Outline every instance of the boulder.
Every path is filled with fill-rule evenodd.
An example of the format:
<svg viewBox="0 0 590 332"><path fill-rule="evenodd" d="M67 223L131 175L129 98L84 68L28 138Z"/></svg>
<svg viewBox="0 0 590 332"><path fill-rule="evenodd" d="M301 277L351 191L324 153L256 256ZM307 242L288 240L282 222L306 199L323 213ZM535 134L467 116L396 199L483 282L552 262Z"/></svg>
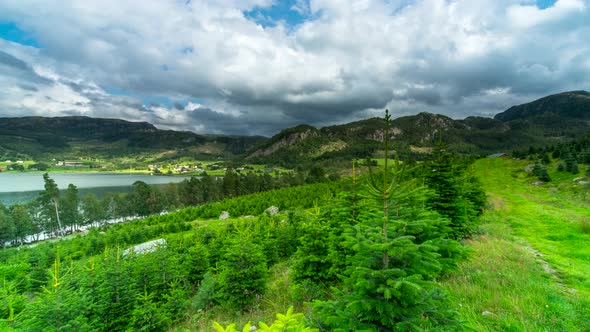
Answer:
<svg viewBox="0 0 590 332"><path fill-rule="evenodd" d="M229 212L225 211L222 211L219 217L219 220L225 220L230 218L230 216Z"/></svg>
<svg viewBox="0 0 590 332"><path fill-rule="evenodd" d="M264 211L264 212L271 216L272 216L276 215L279 211L279 208L275 206L271 206Z"/></svg>

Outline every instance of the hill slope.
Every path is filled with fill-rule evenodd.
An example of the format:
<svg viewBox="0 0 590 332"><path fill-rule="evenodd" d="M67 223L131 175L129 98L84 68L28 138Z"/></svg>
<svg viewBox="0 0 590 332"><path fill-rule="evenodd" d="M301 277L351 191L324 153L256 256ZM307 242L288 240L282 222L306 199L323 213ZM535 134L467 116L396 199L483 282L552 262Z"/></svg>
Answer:
<svg viewBox="0 0 590 332"><path fill-rule="evenodd" d="M412 151L427 151L441 138L452 150L462 153L482 154L523 148L532 145L536 146L551 144L583 136L590 130L590 93L583 91L575 91L553 95L522 105L514 106L492 118L478 117L471 117L461 120L455 120L443 115L424 113L392 119L392 127L389 134L397 149ZM288 162L296 160L314 160L338 157L348 158L369 156L379 149L384 136L384 120L377 118L365 120L342 125L319 128L303 125L285 130L249 152L247 158L265 162L273 161Z"/></svg>
<svg viewBox="0 0 590 332"><path fill-rule="evenodd" d="M194 133L169 130L161 130L146 122L132 122L116 119L106 119L73 116L52 118L40 117L0 118L0 153L16 153L36 157L52 155L64 155L81 153L89 155L108 155L117 156L141 152L179 150L190 150L191 153L215 156L230 156L243 153L249 148L265 138L259 137L240 137L199 135Z"/></svg>
<svg viewBox="0 0 590 332"><path fill-rule="evenodd" d="M194 133L158 129L147 122L131 122L114 119L98 119L78 116L50 118L40 117L0 118L0 157L18 154L44 158L60 156L121 156L139 153L170 152L182 155L213 157L231 157L243 155L249 160L264 163L294 164L319 160L361 158L375 155L379 150L385 134L383 119L373 118L341 125L318 128L307 125L302 125L286 129L271 138L200 135ZM393 119L389 135L398 150L407 153L426 153L440 138L454 151L470 154L482 154L558 143L586 135L590 128L590 92L574 91L548 96L526 104L514 106L492 118L471 117L461 120L455 120L443 115L425 113Z"/></svg>

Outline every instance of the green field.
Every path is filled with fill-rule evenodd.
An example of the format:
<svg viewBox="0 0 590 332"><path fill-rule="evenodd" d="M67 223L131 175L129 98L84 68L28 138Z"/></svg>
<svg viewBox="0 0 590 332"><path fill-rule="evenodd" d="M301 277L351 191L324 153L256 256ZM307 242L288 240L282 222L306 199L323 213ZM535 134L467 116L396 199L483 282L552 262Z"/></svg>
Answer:
<svg viewBox="0 0 590 332"><path fill-rule="evenodd" d="M8 168L15 164L15 160L9 163L5 161L0 161L0 171L16 173L22 172L35 173L58 173L102 172L117 173L150 174L154 172L148 169L148 165L153 164L159 165L159 169L162 174L173 175L201 175L202 171L196 171L192 170L194 166L198 165L207 172L210 176L221 176L225 175L225 169L228 162L224 160L196 160L184 158L181 160L177 160L164 163L159 163L151 159L138 161L133 158L118 158L111 160L94 159L93 160L79 160L88 166L84 167L67 167L57 166L55 161L43 162L51 167L46 170L32 170L28 167L38 162L31 160L23 160L22 165L25 171L17 170L9 170ZM268 173L272 176L283 173L292 172L292 170L282 167L275 167L269 168L265 165L257 164L244 164L239 166L243 172ZM187 172L180 172L176 169L182 165L191 166L191 171Z"/></svg>
<svg viewBox="0 0 590 332"><path fill-rule="evenodd" d="M466 325L478 331L590 331L590 247L589 206L586 200L586 189L573 185L574 175L555 171L555 165L549 168L553 182L544 185L532 184L537 179L529 176L523 169L531 162L497 159L482 159L475 163L476 172L481 178L489 197L490 207L483 217L480 233L467 243L474 250L470 260L462 264L443 284L452 297L456 308Z"/></svg>

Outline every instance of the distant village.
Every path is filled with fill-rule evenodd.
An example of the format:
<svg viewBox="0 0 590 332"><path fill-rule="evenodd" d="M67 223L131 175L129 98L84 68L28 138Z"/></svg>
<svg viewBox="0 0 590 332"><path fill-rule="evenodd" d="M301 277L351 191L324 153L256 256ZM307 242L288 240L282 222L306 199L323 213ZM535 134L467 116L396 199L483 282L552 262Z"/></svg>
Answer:
<svg viewBox="0 0 590 332"><path fill-rule="evenodd" d="M64 169L69 168L77 169L88 168L92 168L103 171L120 170L126 170L149 171L152 175L169 174L181 174L194 173L198 174L206 172L220 171L225 172L228 167L223 163L203 163L199 162L195 163L175 165L171 164L155 164L143 165L132 164L125 166L128 168L120 168L122 164L113 168L108 168L101 164L78 161L56 161L55 159L49 163L44 163L40 162L36 163L26 162L22 160L10 160L0 161L0 172L5 171L45 171L51 168L55 169L60 168ZM252 166L247 165L243 166L231 168L235 171L239 173L245 170L255 170ZM271 167L267 167L256 171L268 173L275 171L275 169Z"/></svg>

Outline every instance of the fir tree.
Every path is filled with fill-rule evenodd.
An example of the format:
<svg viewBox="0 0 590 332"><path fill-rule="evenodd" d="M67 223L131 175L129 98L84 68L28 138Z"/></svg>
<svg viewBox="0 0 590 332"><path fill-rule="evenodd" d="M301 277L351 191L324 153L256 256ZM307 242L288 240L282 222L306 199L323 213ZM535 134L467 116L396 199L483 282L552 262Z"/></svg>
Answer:
<svg viewBox="0 0 590 332"><path fill-rule="evenodd" d="M15 225L14 221L8 211L4 209L2 204L0 201L0 248L3 248L7 242L14 239L17 231Z"/></svg>
<svg viewBox="0 0 590 332"><path fill-rule="evenodd" d="M348 266L345 272L342 289L336 291L336 301L316 301L314 305L315 313L325 329L344 331L360 330L384 331L397 330L416 330L438 324L454 323L454 314L444 307L444 297L434 281L443 269L438 248L432 244L433 240L446 238L449 230L443 220L436 214L430 213L424 208L427 198L425 189L412 180L408 180L406 171L398 164L391 171L388 166L388 146L386 137L385 150L386 154L384 171L379 175L372 173L365 197L374 203L370 213L359 218L359 224L349 226L344 235L347 247L352 249L353 253L347 262ZM388 132L389 114L386 112L386 133Z"/></svg>
<svg viewBox="0 0 590 332"><path fill-rule="evenodd" d="M128 325L129 321L128 315L133 309L134 302L133 291L133 281L129 272L127 261L123 259L121 252L118 248L112 249L108 248L103 252L102 267L97 272L97 279L101 281L97 286L97 290L98 298L95 299L97 315L100 317L98 328L105 331L122 330Z"/></svg>
<svg viewBox="0 0 590 332"><path fill-rule="evenodd" d="M542 168L539 173L538 178L540 181L545 182L549 182L551 181L551 177L550 177L546 167L542 167Z"/></svg>
<svg viewBox="0 0 590 332"><path fill-rule="evenodd" d="M25 330L42 331L50 330L57 331L89 331L93 330L88 320L89 313L88 311L89 305L88 290L75 286L76 278L76 274L69 270L62 270L59 257L55 260L51 276L52 280L51 285L44 289L43 293L38 295L34 302L27 306L23 314L24 320L18 323L17 327Z"/></svg>
<svg viewBox="0 0 590 332"><path fill-rule="evenodd" d="M247 238L236 238L230 245L221 264L221 270L218 283L219 291L219 300L221 304L230 308L243 310L254 302L255 298L264 291L268 274L265 257L260 247L253 243Z"/></svg>
<svg viewBox="0 0 590 332"><path fill-rule="evenodd" d="M10 214L14 223L15 227L15 238L22 244L27 236L33 234L34 230L34 226L30 214L25 205L15 204L10 207Z"/></svg>
<svg viewBox="0 0 590 332"><path fill-rule="evenodd" d="M578 164L574 162L572 166L571 167L570 173L571 172L573 174L577 174L579 173L579 169Z"/></svg>
<svg viewBox="0 0 590 332"><path fill-rule="evenodd" d="M133 331L166 331L171 322L169 317L165 314L166 312L155 303L153 294L148 292L145 288L144 291L137 295L136 305L135 305L131 314L131 320L129 326Z"/></svg>
<svg viewBox="0 0 590 332"><path fill-rule="evenodd" d="M575 174L578 172L574 173L574 168L577 168L577 163L574 157L571 153L568 153L564 159L565 161L565 171Z"/></svg>
<svg viewBox="0 0 590 332"><path fill-rule="evenodd" d="M43 213L46 218L52 222L50 229L55 230L57 229L58 232L62 232L62 225L60 220L59 209L59 198L60 194L59 189L57 185L54 180L49 177L48 173L43 174L44 184L44 190L39 195L38 200L43 210Z"/></svg>
<svg viewBox="0 0 590 332"><path fill-rule="evenodd" d="M184 266L184 270L188 272L187 278L190 283L197 285L203 278L205 274L209 269L209 252L207 246L203 245L200 241L198 241L190 246L182 259L182 263Z"/></svg>
<svg viewBox="0 0 590 332"><path fill-rule="evenodd" d="M472 175L466 175L467 167L447 152L444 144L439 143L435 149L433 155L434 160L427 164L425 168L425 184L434 191L434 195L431 195L428 200L428 205L443 216L449 218L452 229L452 237L459 239L469 236L475 227L475 217L480 214L485 204L485 194L481 188L481 183Z"/></svg>
<svg viewBox="0 0 590 332"><path fill-rule="evenodd" d="M295 259L292 267L294 280L298 282L305 280L310 280L314 282L320 282L333 281L336 277L332 272L332 268L333 262L330 256L331 250L331 246L328 240L332 229L327 220L323 217L319 207L315 207L311 212L310 218L301 227L302 236L300 240L301 243L295 254Z"/></svg>
<svg viewBox="0 0 590 332"><path fill-rule="evenodd" d="M70 183L64 194L60 199L61 217L63 221L63 226L70 226L73 232L74 227L80 223L81 219L79 208L79 201L78 190L76 186Z"/></svg>
<svg viewBox="0 0 590 332"><path fill-rule="evenodd" d="M539 176L540 176L542 170L541 165L538 161L536 161L533 167L532 172L533 175L538 177Z"/></svg>

